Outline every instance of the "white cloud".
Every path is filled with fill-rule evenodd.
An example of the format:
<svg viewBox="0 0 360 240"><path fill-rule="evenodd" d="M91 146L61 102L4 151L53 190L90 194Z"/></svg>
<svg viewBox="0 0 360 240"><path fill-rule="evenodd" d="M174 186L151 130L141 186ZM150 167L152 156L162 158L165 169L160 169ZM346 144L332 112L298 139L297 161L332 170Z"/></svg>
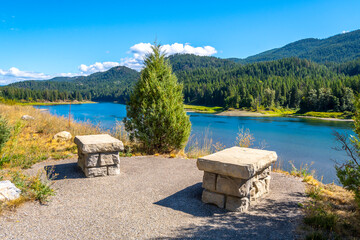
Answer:
<svg viewBox="0 0 360 240"><path fill-rule="evenodd" d="M78 67L83 74L89 74L100 71L105 71L115 66L125 66L137 70L141 70L143 66L143 60L146 54L150 53L152 44L150 43L140 43L133 45L127 53L133 55L130 57L121 58L120 62L106 62L100 63L98 62L89 66L82 64ZM216 54L217 50L213 47L209 46L199 47L194 47L189 44L174 43L170 45L171 44L162 45L162 49L166 54L167 56L175 54L192 54L202 56L210 56Z"/></svg>
<svg viewBox="0 0 360 240"><path fill-rule="evenodd" d="M8 84L10 83L19 81L36 79L41 80L47 79L51 77L51 75L46 75L48 74L34 72L26 71L22 71L15 67L12 67L8 70L6 70L0 69L0 82L3 84Z"/></svg>
<svg viewBox="0 0 360 240"><path fill-rule="evenodd" d="M80 72L76 73L67 73L49 74L27 71L22 71L15 67L13 67L8 70L4 70L0 69L0 84L9 84L15 82L27 80L44 80L52 78L57 76L70 77L82 75L88 75L97 72L101 72L106 71L111 68L117 66L125 66L135 70L140 71L143 67L143 60L146 55L151 52L152 43L140 43L133 45L127 53L131 55L131 56L123 58L118 62L97 62L93 64L89 65L81 64L78 68ZM202 56L210 56L216 54L217 50L213 47L209 46L198 47L194 47L187 43L183 44L179 43L170 44L162 45L162 49L166 54L167 56L175 54L192 54Z"/></svg>
<svg viewBox="0 0 360 240"><path fill-rule="evenodd" d="M95 62L97 63L88 66L84 64L81 64L78 68L81 72L82 75L86 75L91 74L97 72L102 72L107 70L113 67L118 66L121 64L117 62L105 62L101 63L99 62Z"/></svg>
<svg viewBox="0 0 360 240"><path fill-rule="evenodd" d="M344 30L343 32L342 30L342 34L343 34L350 32L348 30Z"/></svg>
<svg viewBox="0 0 360 240"><path fill-rule="evenodd" d="M210 56L217 53L216 49L210 46L198 47L194 47L187 43L185 44L175 43L170 45L171 44L162 45L161 50L165 52L167 56L178 54L192 54L202 56ZM148 43L141 43L131 46L129 53L133 55L132 57L122 59L122 65L123 65L136 70L140 70L143 66L143 60L146 54L150 53L152 44Z"/></svg>

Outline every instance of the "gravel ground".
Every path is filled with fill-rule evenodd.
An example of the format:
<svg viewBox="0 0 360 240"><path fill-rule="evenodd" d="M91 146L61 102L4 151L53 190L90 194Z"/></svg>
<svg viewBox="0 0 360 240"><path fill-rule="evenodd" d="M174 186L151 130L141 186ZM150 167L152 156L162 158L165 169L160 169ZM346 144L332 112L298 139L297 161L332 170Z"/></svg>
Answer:
<svg viewBox="0 0 360 240"><path fill-rule="evenodd" d="M121 175L112 177L92 178L86 178L78 168L75 159L71 159L59 161L48 161L35 165L29 172L34 172L47 166L55 165L55 171L58 175L54 185L57 193L46 206L35 202L26 203L14 212L10 212L0 218L0 239L155 239L163 238L196 239L295 239L294 231L302 216L298 203L304 201L304 184L296 178L272 172L271 193L255 205L246 213L237 213L229 212L201 202L201 189L202 172L197 169L195 160L183 159L168 159L157 157L134 157L121 159Z"/></svg>

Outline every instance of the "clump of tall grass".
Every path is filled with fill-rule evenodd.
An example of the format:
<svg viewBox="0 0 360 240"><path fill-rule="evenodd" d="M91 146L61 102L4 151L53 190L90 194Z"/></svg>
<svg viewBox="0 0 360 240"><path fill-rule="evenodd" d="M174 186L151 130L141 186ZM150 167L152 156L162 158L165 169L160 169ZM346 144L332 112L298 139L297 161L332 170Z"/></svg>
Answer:
<svg viewBox="0 0 360 240"><path fill-rule="evenodd" d="M53 194L50 183L46 182L40 175L33 176L29 176L23 173L22 169L30 168L34 164L50 158L57 159L67 158L77 152L77 148L72 139L67 141L60 141L53 138L55 134L61 131L69 131L73 136L99 133L102 131L97 127L95 127L88 123L77 123L72 120L70 126L67 118L54 116L46 112L43 112L31 106L5 105L0 103L0 113L2 120L0 128L5 129L9 134L5 139L3 134L2 136L4 140L2 149L0 149L0 180L9 180L22 190L22 194L21 198L15 201L0 204L0 209L5 206L15 206L24 201L31 200L37 200L41 202L45 202L48 196ZM29 115L35 118L32 120L21 120L22 115Z"/></svg>
<svg viewBox="0 0 360 240"><path fill-rule="evenodd" d="M213 143L209 129L206 129L203 136L201 136L202 141L199 141L198 138L193 135L190 137L187 148L186 154L188 158L197 158L211 154L222 150L226 148L226 146L219 142ZM250 147L254 144L255 140L253 134L251 134L249 129L239 128L234 146L245 147Z"/></svg>

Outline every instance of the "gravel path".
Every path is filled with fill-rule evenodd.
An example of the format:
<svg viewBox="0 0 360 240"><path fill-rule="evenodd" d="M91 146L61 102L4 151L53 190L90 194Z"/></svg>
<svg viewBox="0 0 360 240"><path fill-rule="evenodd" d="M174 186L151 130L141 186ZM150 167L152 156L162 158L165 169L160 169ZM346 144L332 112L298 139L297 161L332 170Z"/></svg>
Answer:
<svg viewBox="0 0 360 240"><path fill-rule="evenodd" d="M201 202L201 189L202 173L196 169L196 160L182 159L168 159L157 157L135 157L121 159L121 175L113 177L91 178L85 178L76 165L76 160L48 161L36 165L30 171L34 172L47 166L56 165L55 171L58 175L54 185L57 193L46 206L36 202L26 203L13 213L8 213L0 218L0 239L151 239L156 238L203 239L293 239L296 226L301 218L301 213L298 203L304 200L304 184L295 178L272 172L271 193L265 198L255 205L246 213L232 213Z"/></svg>

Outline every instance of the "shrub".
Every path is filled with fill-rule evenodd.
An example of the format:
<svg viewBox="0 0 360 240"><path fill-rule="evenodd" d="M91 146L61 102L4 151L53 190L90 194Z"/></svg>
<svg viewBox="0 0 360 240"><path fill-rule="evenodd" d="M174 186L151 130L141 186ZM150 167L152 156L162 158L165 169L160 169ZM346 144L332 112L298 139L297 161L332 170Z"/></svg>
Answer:
<svg viewBox="0 0 360 240"><path fill-rule="evenodd" d="M145 151L152 153L167 153L176 150L180 150L184 148L190 134L191 126L189 118L186 114L183 103L182 85L178 83L169 63L165 58L165 54L161 52L161 46L156 44L152 48L152 53L146 56L144 61L145 67L141 72L141 76L134 89L127 104L127 116L124 120L126 130L129 132L131 141L136 140L143 145Z"/></svg>
<svg viewBox="0 0 360 240"><path fill-rule="evenodd" d="M344 187L349 190L354 192L355 196L355 200L360 208L360 139L360 101L358 97L355 104L356 108L354 122L355 128L355 132L357 136L352 136L348 137L347 135L337 133L336 131L334 134L337 141L341 143L341 148L338 150L344 150L347 154L349 158L346 162L341 163L337 163L335 167L339 180Z"/></svg>
<svg viewBox="0 0 360 240"><path fill-rule="evenodd" d="M0 116L0 153L5 144L9 139L10 137L11 129L6 119Z"/></svg>

